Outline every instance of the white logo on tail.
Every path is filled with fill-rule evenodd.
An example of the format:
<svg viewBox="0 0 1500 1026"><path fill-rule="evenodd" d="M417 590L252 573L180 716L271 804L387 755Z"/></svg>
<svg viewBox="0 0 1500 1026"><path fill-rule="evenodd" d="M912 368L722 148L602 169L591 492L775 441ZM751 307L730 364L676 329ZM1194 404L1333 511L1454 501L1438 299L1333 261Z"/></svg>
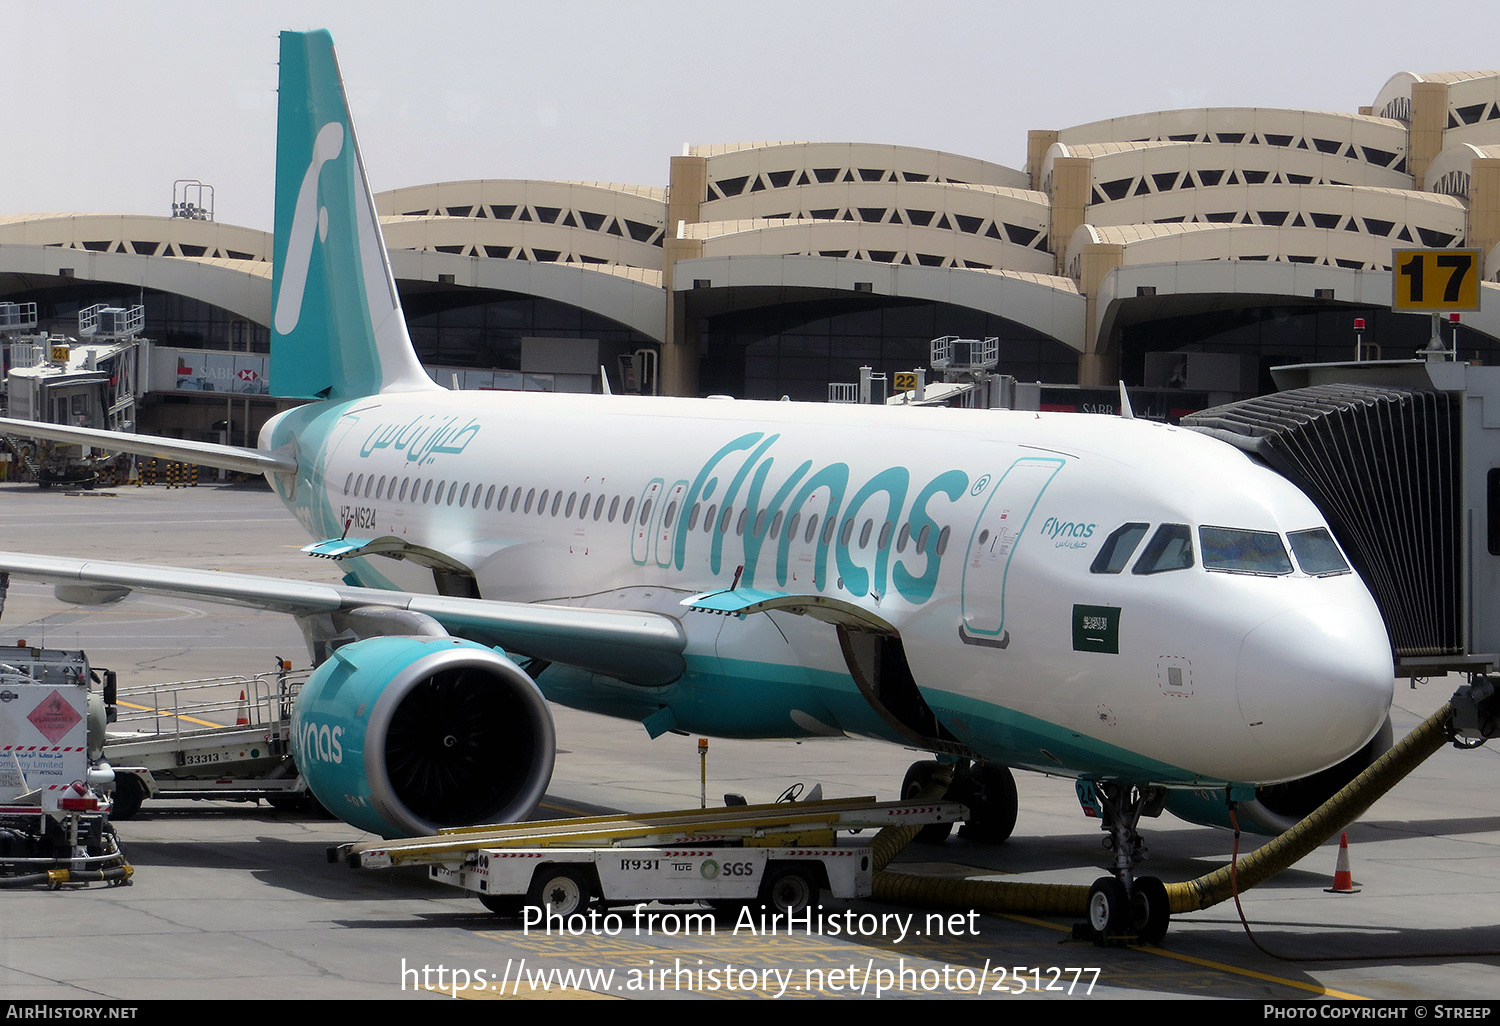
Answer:
<svg viewBox="0 0 1500 1026"><path fill-rule="evenodd" d="M326 240L328 225L328 210L318 205L317 186L323 164L341 154L345 134L343 126L337 122L330 122L320 129L315 140L312 157L299 189L274 316L274 327L277 333L285 335L291 332L299 321L306 281L311 259L315 223L319 241Z"/></svg>

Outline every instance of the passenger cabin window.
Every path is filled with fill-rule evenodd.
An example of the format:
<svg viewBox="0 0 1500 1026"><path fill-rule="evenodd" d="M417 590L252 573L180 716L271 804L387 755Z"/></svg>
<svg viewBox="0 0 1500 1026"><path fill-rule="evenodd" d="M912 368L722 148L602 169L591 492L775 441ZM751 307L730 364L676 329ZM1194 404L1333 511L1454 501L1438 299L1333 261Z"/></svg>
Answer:
<svg viewBox="0 0 1500 1026"><path fill-rule="evenodd" d="M1297 532L1291 532L1288 536L1297 564L1304 573L1315 576L1329 576L1352 572L1329 532L1324 527Z"/></svg>
<svg viewBox="0 0 1500 1026"><path fill-rule="evenodd" d="M1293 568L1280 535L1273 532L1203 526L1199 531L1203 565L1208 570L1275 576L1290 574Z"/></svg>
<svg viewBox="0 0 1500 1026"><path fill-rule="evenodd" d="M1090 567L1090 572L1096 574L1118 574L1122 572L1149 528L1147 523L1128 523L1114 530L1103 543L1099 552Z"/></svg>
<svg viewBox="0 0 1500 1026"><path fill-rule="evenodd" d="M1189 568L1194 565L1190 528L1181 524L1163 524L1155 532L1131 571L1136 575L1147 575Z"/></svg>

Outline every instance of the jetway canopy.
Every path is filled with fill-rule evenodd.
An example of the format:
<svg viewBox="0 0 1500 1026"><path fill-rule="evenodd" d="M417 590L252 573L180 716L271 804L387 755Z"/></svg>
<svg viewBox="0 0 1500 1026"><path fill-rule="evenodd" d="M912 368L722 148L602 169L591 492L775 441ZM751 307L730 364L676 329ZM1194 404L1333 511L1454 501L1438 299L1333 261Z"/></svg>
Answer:
<svg viewBox="0 0 1500 1026"><path fill-rule="evenodd" d="M1500 507L1500 369L1422 360L1319 365L1277 369L1279 383L1303 386L1185 416L1183 425L1221 438L1261 458L1302 488L1321 510L1382 610L1400 673L1418 676L1449 669L1472 670L1500 664Z"/></svg>

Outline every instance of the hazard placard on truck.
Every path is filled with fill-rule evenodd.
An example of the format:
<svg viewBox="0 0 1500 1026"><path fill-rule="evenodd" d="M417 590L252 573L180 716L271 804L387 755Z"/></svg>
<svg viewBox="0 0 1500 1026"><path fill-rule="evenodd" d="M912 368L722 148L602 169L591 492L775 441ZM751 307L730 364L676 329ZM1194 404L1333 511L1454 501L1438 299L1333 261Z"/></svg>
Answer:
<svg viewBox="0 0 1500 1026"><path fill-rule="evenodd" d="M88 685L21 683L14 674L0 681L0 803L11 803L29 794L38 797L49 792L58 792L75 781L85 780L88 769Z"/></svg>

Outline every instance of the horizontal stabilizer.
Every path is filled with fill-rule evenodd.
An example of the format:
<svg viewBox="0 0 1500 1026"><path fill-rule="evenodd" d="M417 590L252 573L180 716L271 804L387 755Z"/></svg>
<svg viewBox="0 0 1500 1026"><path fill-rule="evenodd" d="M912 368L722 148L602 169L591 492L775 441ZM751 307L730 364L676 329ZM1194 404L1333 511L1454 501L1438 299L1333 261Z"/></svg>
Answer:
<svg viewBox="0 0 1500 1026"><path fill-rule="evenodd" d="M295 456L289 451L266 452L261 450L215 443L176 439L7 418L0 418L0 433L48 440L220 468L231 471L254 474L295 474L297 467Z"/></svg>

